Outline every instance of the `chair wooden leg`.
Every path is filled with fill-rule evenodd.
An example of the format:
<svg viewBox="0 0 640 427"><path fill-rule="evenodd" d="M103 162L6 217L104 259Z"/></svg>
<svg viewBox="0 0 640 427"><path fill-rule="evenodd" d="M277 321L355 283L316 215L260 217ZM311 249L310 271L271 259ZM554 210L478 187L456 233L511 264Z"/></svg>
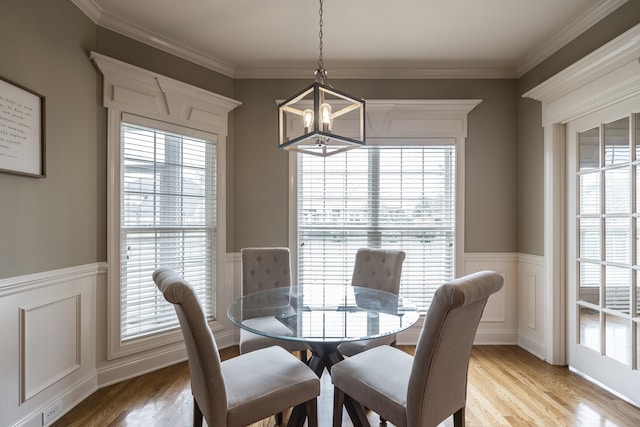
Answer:
<svg viewBox="0 0 640 427"><path fill-rule="evenodd" d="M334 386L334 397L333 420L333 427L342 427L342 419L344 399L344 394L341 390Z"/></svg>
<svg viewBox="0 0 640 427"><path fill-rule="evenodd" d="M307 416L307 427L318 427L318 423L317 402L317 398L315 398L306 402Z"/></svg>
<svg viewBox="0 0 640 427"><path fill-rule="evenodd" d="M281 426L283 422L283 414L284 413L280 412L275 415L276 425Z"/></svg>
<svg viewBox="0 0 640 427"><path fill-rule="evenodd" d="M301 352L300 350L300 360L306 364L308 365L307 351L306 350L302 350Z"/></svg>
<svg viewBox="0 0 640 427"><path fill-rule="evenodd" d="M465 425L465 409L464 407L454 413L453 416L454 427L464 427Z"/></svg>
<svg viewBox="0 0 640 427"><path fill-rule="evenodd" d="M203 419L203 415L194 397L193 402L193 426L196 427L202 427Z"/></svg>

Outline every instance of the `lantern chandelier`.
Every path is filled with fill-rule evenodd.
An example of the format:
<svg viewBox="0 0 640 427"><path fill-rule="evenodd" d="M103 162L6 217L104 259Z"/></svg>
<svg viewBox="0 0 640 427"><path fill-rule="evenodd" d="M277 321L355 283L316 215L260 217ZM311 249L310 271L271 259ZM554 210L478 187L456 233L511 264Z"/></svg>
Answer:
<svg viewBox="0 0 640 427"><path fill-rule="evenodd" d="M286 150L322 156L327 156L365 145L365 129L364 125L365 107L364 100L356 98L334 88L328 80L323 61L323 0L320 0L319 19L319 50L318 67L315 71L315 82L278 105L279 122L279 147Z"/></svg>

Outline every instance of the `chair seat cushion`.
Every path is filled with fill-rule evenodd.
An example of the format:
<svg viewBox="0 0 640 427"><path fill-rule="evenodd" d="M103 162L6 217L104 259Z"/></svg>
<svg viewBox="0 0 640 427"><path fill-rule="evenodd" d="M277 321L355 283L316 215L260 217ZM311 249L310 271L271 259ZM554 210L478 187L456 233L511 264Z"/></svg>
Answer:
<svg viewBox="0 0 640 427"><path fill-rule="evenodd" d="M390 345L396 341L396 335L390 335L379 338L367 340L357 341L344 342L338 346L338 351L344 356L348 356L350 357L369 349L379 346L384 345Z"/></svg>
<svg viewBox="0 0 640 427"><path fill-rule="evenodd" d="M320 381L310 368L290 353L278 346L257 350L222 362L222 371L227 392L228 409L227 426L245 426L306 401L316 398L320 392Z"/></svg>
<svg viewBox="0 0 640 427"><path fill-rule="evenodd" d="M407 387L413 361L413 357L402 351L390 346L379 346L346 359L334 365L331 371L331 376L333 384L349 396L357 396L360 403L376 412L382 417L399 427L406 426L406 413ZM384 367L384 370L371 369L372 366Z"/></svg>
<svg viewBox="0 0 640 427"><path fill-rule="evenodd" d="M277 345L289 351L300 351L307 350L307 345L301 341L292 341L276 339L257 334L241 328L240 333L240 341L239 345L241 354L248 353L255 350L272 346ZM271 333L275 335L289 336L293 336L293 332L280 321L272 316L265 316L244 320L243 323L249 327L262 331Z"/></svg>

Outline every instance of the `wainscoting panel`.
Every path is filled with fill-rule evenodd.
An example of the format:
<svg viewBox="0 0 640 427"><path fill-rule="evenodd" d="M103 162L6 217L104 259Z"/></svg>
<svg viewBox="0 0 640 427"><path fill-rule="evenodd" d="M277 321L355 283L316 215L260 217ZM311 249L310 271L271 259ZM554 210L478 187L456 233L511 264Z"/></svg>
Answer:
<svg viewBox="0 0 640 427"><path fill-rule="evenodd" d="M88 265L13 278L0 281L0 338L3 344L0 350L0 384L0 426L40 426L49 424L81 400L97 389L95 373L95 331L96 327L95 316L96 307L95 286L99 265ZM44 411L50 413L49 417L43 418Z"/></svg>
<svg viewBox="0 0 640 427"><path fill-rule="evenodd" d="M543 301L544 297L544 258L539 256L527 255L521 254L519 258L519 267L518 278L519 290L518 305L519 309L518 338L517 343L521 347L538 357L543 359L545 354L544 347L544 322L545 310Z"/></svg>
<svg viewBox="0 0 640 427"><path fill-rule="evenodd" d="M21 404L68 375L80 367L81 345L81 302L80 293L50 302L46 302L28 307L20 308L20 374ZM46 363L42 362L46 356Z"/></svg>
<svg viewBox="0 0 640 427"><path fill-rule="evenodd" d="M494 270L504 278L503 288L489 298L482 317L474 344L516 344L517 340L518 314L518 254L510 253L466 253L464 257L464 275L484 270Z"/></svg>

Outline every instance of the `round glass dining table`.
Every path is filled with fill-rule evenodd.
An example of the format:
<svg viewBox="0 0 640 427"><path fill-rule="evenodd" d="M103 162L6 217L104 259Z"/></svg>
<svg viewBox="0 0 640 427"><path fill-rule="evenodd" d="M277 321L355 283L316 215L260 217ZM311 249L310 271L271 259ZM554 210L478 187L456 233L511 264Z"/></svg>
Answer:
<svg viewBox="0 0 640 427"><path fill-rule="evenodd" d="M330 373L332 365L344 359L337 348L342 342L368 340L395 334L409 328L417 322L420 316L417 307L401 296L371 288L349 285L310 284L297 286L274 288L250 294L235 301L229 308L227 313L230 320L239 327L257 334L277 339L306 342L312 353L309 363L310 368L321 378L325 367ZM360 409L347 406L349 412Z"/></svg>

